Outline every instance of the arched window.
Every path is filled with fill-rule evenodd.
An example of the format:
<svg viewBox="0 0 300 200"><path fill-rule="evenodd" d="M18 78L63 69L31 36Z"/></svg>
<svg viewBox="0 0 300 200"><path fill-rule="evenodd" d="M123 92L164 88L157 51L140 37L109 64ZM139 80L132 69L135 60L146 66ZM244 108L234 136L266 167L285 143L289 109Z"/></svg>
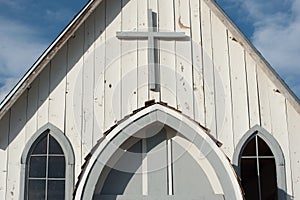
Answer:
<svg viewBox="0 0 300 200"><path fill-rule="evenodd" d="M258 135L254 135L254 136L246 145L242 154L241 159L240 169L241 173L241 181L245 194L245 200L251 200L255 199L260 200L266 200L270 199L274 200L278 199L277 196L277 187L276 168L274 155L266 143Z"/></svg>
<svg viewBox="0 0 300 200"><path fill-rule="evenodd" d="M285 166L284 157L280 146L273 136L264 129L257 125L256 125L247 132L238 143L233 158L233 164L237 173L240 177L242 186L245 193L245 199L250 200L254 199L261 200L267 200L286 199L286 189Z"/></svg>
<svg viewBox="0 0 300 200"><path fill-rule="evenodd" d="M34 145L27 159L26 170L26 195L25 200L38 199L44 199L51 200L49 199L62 200L65 198L65 171L66 165L64 153L61 147L55 139L54 137L49 134L49 130L47 133L42 135L37 141Z"/></svg>
<svg viewBox="0 0 300 200"><path fill-rule="evenodd" d="M63 133L58 129L50 124L47 124L33 135L33 136L28 142L23 152L21 163L23 166L21 172L21 193L20 199L31 200L39 199L40 200L58 200L71 199L73 190L74 180L74 156L73 151L69 142Z"/></svg>

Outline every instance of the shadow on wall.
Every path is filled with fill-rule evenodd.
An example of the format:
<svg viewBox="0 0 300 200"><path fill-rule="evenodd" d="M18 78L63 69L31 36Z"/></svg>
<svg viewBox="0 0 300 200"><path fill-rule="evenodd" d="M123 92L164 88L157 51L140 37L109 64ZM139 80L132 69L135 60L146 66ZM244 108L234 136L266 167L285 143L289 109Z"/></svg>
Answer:
<svg viewBox="0 0 300 200"><path fill-rule="evenodd" d="M20 133L25 127L28 121L30 121L47 99L50 101L49 96L53 90L55 90L62 81L66 81L65 77L72 69L75 65L84 55L89 48L103 32L119 14L124 6L130 1L128 0L123 0L122 5L119 0L103 0L103 2L98 7L110 8L109 16L102 19L105 26L103 26L102 30L95 31L93 41L86 41L84 36L89 35L88 30L85 30L85 23L83 23L61 49L67 48L68 50L63 58L63 62L55 66L50 60L49 63L37 77L31 85L35 84L39 86L39 87L28 87L10 109L6 113L0 121L0 150L6 150L9 145ZM30 93L36 93L35 98L29 97ZM95 11L89 16L93 18L95 14ZM65 98L69 94L65 90ZM59 72L56 74L50 72L54 71ZM68 80L67 86L72 80ZM42 84L39 83L40 80L43 80ZM32 105L28 110L28 105ZM42 94L38 93L42 90ZM111 6L116 5L118 6Z"/></svg>

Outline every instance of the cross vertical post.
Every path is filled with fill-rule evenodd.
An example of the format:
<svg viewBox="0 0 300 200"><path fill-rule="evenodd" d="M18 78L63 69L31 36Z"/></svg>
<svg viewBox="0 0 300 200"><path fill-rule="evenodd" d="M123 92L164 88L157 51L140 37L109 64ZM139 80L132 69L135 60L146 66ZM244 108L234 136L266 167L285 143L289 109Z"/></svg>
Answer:
<svg viewBox="0 0 300 200"><path fill-rule="evenodd" d="M153 13L151 9L149 9L148 12L148 32L117 32L116 35L118 39L131 40L135 39L138 40L148 40L148 67L149 89L153 91L159 91L159 80L158 75L159 77L158 62L157 60L158 56L158 52L156 48L156 40L160 39L161 40L183 40L187 39L187 37L184 32L158 32L155 24L153 19L154 17Z"/></svg>

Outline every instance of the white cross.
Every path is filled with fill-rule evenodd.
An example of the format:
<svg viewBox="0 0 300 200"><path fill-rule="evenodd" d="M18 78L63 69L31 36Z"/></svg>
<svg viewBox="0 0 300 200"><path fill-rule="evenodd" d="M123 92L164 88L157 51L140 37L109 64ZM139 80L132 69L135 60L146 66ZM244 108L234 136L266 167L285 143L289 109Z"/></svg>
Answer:
<svg viewBox="0 0 300 200"><path fill-rule="evenodd" d="M160 39L161 40L179 40L186 39L187 37L184 32L157 32L157 29L153 22L157 20L153 20L154 16L152 11L150 8L148 11L148 32L117 32L116 36L120 39L125 39L130 40L134 39L139 40L148 40L148 68L149 72L148 76L149 80L149 89L153 91L158 91L159 82L158 77L158 68L156 59L158 56L157 57L157 52L155 48L156 40Z"/></svg>

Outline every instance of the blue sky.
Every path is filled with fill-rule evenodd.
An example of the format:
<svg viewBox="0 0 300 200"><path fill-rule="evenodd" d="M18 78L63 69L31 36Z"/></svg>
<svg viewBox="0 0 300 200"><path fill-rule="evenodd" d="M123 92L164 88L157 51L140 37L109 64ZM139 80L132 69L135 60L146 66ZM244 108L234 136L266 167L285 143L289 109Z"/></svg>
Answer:
<svg viewBox="0 0 300 200"><path fill-rule="evenodd" d="M31 66L34 62L59 34L63 29L81 9L87 2L87 0L4 0L0 0L0 102L4 97ZM293 91L300 97L300 0L270 0L266 1L256 0L216 0L219 4L242 31L288 84Z"/></svg>

